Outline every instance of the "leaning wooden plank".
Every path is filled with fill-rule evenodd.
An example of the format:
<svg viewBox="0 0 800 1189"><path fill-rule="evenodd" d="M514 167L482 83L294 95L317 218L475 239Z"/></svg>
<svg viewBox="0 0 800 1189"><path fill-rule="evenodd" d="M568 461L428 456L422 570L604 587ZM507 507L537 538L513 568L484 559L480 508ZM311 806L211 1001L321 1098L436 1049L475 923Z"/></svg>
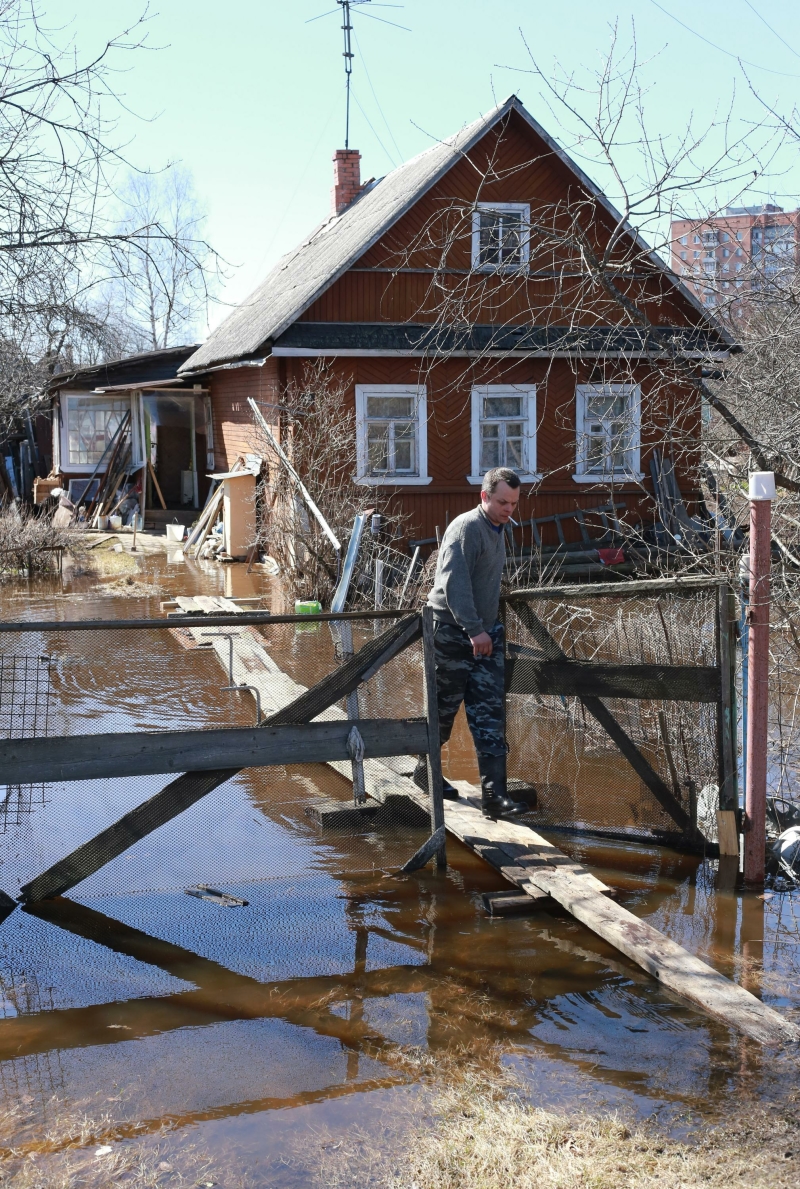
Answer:
<svg viewBox="0 0 800 1189"><path fill-rule="evenodd" d="M0 768L7 783L34 783L137 776L186 771L200 771L230 766L241 768L296 763L299 756L306 763L349 759L348 743L349 723L344 721L252 728L89 735L35 740L0 740ZM407 720L360 720L359 727L367 757L426 751L427 731L425 719Z"/></svg>
<svg viewBox="0 0 800 1189"><path fill-rule="evenodd" d="M594 696L581 696L580 701L604 729L628 761L631 766L662 807L674 821L680 830L688 835L697 832L689 814L671 790L601 700ZM510 603L514 612L536 641L546 660L561 663L569 659L527 602L515 602Z"/></svg>
<svg viewBox="0 0 800 1189"><path fill-rule="evenodd" d="M554 869L543 869L531 875L530 882L536 890L547 892L581 922L635 962L672 991L751 1038L766 1044L783 1044L800 1040L800 1029L741 987L732 982L618 904L596 895L566 874Z"/></svg>
<svg viewBox="0 0 800 1189"><path fill-rule="evenodd" d="M537 897L545 892L583 923L675 993L747 1035L768 1045L800 1040L800 1029L742 988L734 984L602 893L609 891L602 882L535 831L519 823L485 820L477 807L478 789L458 780L459 800L445 802L445 825L448 830L523 890Z"/></svg>
<svg viewBox="0 0 800 1189"><path fill-rule="evenodd" d="M600 662L552 661L516 653L511 646L506 664L506 689L508 693L646 699L719 703L721 683L719 668L714 666L664 666L631 664L619 665Z"/></svg>
<svg viewBox="0 0 800 1189"><path fill-rule="evenodd" d="M217 787L236 775L239 769L234 767L202 772L184 773L147 801L22 887L20 899L29 902L61 895L96 872L142 838L181 813ZM266 721L261 727L309 722L348 694L379 667L416 640L421 633L420 616L412 615L401 620L390 629L366 643L362 649L316 686L305 692Z"/></svg>

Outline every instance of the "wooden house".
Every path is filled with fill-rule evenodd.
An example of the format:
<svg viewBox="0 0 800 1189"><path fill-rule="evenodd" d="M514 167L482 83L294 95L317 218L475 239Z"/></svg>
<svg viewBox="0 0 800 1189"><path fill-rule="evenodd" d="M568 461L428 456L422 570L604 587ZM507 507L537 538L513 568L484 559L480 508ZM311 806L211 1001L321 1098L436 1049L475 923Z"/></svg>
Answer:
<svg viewBox="0 0 800 1189"><path fill-rule="evenodd" d="M273 268L262 284L178 367L176 382L208 395L208 470L227 471L238 456L253 450L253 418L246 399L254 398L280 438L280 393L312 363L324 360L330 374L346 385L355 419L354 464L367 506L377 497L406 515L411 537L425 538L477 502L483 473L492 465L511 465L523 479L522 519L595 507L613 498L625 503L626 517L652 519L654 510L649 462L654 448L679 442L678 473L687 503L696 492L693 465L700 425L700 398L692 373L727 354L729 341L675 274L626 225L603 194L513 96L485 116L376 181L360 182L360 154L353 149L335 152L331 215ZM589 254L600 258L613 240L612 270L622 298L612 302L579 262ZM667 365L678 352L684 364L678 382Z"/></svg>

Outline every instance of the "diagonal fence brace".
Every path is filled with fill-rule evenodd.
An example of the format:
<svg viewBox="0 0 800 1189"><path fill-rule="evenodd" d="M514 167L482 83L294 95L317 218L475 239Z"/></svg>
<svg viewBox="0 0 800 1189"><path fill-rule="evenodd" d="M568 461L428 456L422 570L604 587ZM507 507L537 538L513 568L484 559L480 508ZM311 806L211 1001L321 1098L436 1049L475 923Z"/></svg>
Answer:
<svg viewBox="0 0 800 1189"><path fill-rule="evenodd" d="M29 882L21 887L19 901L28 903L63 895L123 853L138 841L174 818L238 773L242 769L230 768L187 773L176 778L163 789ZM423 634L420 615L411 615L404 618L392 628L371 640L334 672L279 711L262 722L261 726L296 725L309 722L345 697L383 665L418 639Z"/></svg>
<svg viewBox="0 0 800 1189"><path fill-rule="evenodd" d="M445 843L445 827L440 825L426 841L407 861L396 873L396 876L411 873L425 866L438 853Z"/></svg>
<svg viewBox="0 0 800 1189"><path fill-rule="evenodd" d="M681 831L690 835L695 828L690 816L675 795L599 697L580 695L581 703L604 729L634 770L662 807L671 817ZM566 655L527 602L509 598L508 603L518 618L535 639L548 661L567 661Z"/></svg>

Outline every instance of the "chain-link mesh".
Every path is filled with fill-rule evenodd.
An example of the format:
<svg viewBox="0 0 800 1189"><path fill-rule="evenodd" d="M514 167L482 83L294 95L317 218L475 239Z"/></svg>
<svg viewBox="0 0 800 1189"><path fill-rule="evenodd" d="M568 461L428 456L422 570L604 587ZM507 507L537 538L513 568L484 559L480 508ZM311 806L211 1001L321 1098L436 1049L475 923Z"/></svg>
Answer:
<svg viewBox="0 0 800 1189"><path fill-rule="evenodd" d="M350 624L306 623L206 626L200 616L194 625L121 630L117 628L0 634L1 673L17 675L3 680L4 736L22 738L22 722L30 735L68 736L254 726L258 714L268 719L338 669L347 658L395 627L392 618ZM431 830L428 814L405 795L416 756L363 761L367 799L363 806L354 805L351 762L304 764L300 753L294 765L233 771L224 782L78 884L73 894L83 897L187 890L202 885L229 891L252 883L322 881L331 895L335 877L357 879L400 868ZM8 815L0 872L0 886L11 895L170 783L169 776L137 776L47 784L27 815ZM358 689L357 702L342 699L319 716L324 720L352 718L415 719L423 715L422 648L418 641L387 662ZM43 696L32 675L46 685L47 724L36 709ZM13 795L6 785L0 797Z"/></svg>
<svg viewBox="0 0 800 1189"><path fill-rule="evenodd" d="M510 775L536 787L537 807L526 819L530 824L659 840L677 838L682 832L579 696L509 694L507 702ZM719 664L716 613L717 587L655 596L596 596L589 587L578 587L565 598L538 598L527 604L568 660L620 664L715 666ZM603 697L603 703L709 842L717 839L716 813L719 793L718 707L716 703ZM506 619L509 644L541 651L541 642L524 625L510 603Z"/></svg>

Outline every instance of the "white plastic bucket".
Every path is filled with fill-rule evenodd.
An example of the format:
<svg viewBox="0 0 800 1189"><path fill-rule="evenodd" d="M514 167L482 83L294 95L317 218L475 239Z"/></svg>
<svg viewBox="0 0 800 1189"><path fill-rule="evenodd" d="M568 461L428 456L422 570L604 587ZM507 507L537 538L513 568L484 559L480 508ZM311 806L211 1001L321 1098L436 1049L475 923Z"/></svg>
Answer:
<svg viewBox="0 0 800 1189"><path fill-rule="evenodd" d="M118 530L122 528L122 515L113 515L109 517L109 522L111 529Z"/></svg>
<svg viewBox="0 0 800 1189"><path fill-rule="evenodd" d="M174 523L166 525L166 536L168 541L179 542L183 540L185 531L185 526L181 524Z"/></svg>

